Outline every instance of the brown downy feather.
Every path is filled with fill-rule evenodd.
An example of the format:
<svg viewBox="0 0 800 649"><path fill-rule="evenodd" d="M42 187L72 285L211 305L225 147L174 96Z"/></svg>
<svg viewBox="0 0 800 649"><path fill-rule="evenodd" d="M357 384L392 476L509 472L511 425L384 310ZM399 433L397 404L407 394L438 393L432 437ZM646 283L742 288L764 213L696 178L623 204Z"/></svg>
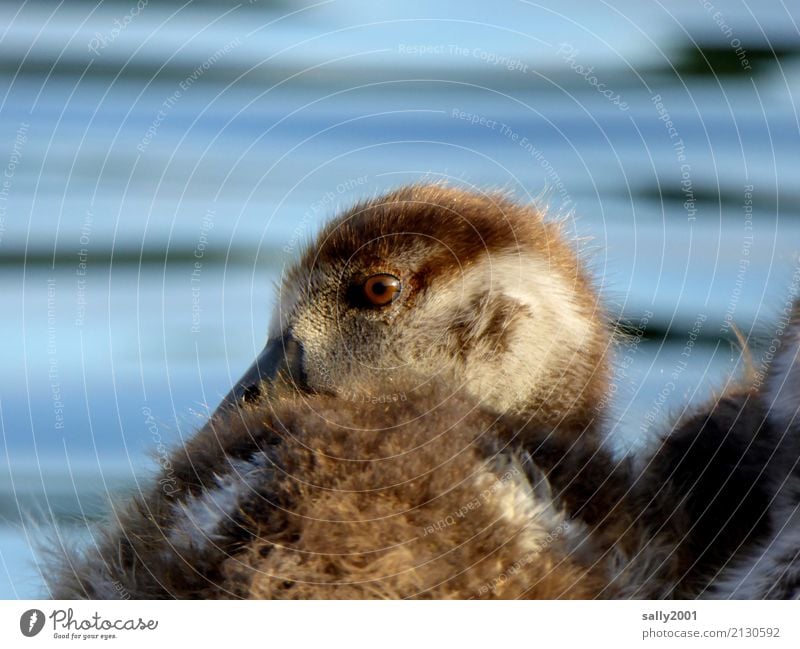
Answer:
<svg viewBox="0 0 800 649"><path fill-rule="evenodd" d="M621 518L608 515L625 491L611 459L602 450L556 457L554 449L542 450L541 466L518 446L504 441L516 437L513 425L478 407L470 396L436 385L405 392L402 400L367 405L324 396L264 401L218 417L171 459L178 490L169 494L157 489L116 511L120 524L63 568L54 585L54 597L131 597L408 598L591 598L608 585L608 562L603 559L615 542L607 532L618 527ZM583 479L609 483L593 497Z"/></svg>

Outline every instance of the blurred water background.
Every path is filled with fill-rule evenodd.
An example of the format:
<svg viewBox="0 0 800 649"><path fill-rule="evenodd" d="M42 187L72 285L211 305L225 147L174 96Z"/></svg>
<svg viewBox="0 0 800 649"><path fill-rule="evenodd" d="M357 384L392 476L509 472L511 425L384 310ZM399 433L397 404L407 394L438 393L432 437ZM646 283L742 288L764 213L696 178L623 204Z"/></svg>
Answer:
<svg viewBox="0 0 800 649"><path fill-rule="evenodd" d="M646 334L619 349L613 432L622 448L639 445L657 423L722 386L738 358L732 324L751 342L757 362L766 352L782 310L796 289L800 226L800 139L796 101L800 92L800 6L782 2L702 1L392 2L134 2L136 1L0 3L0 391L0 598L46 595L32 547L50 534L40 524L54 519L79 534L104 508L106 495L131 490L153 473L163 449L190 435L263 346L275 277L305 239L340 206L409 181L432 179L513 190L521 200L538 199L564 218L590 261L612 317L633 332L646 323Z"/></svg>

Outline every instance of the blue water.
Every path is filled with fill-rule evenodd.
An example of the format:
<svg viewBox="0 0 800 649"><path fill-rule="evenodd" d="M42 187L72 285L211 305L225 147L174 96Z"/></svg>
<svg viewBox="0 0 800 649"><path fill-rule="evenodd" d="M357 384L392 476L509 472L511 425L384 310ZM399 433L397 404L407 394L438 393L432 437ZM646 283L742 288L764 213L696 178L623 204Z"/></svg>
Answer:
<svg viewBox="0 0 800 649"><path fill-rule="evenodd" d="M784 305L800 249L800 131L795 100L800 83L796 10L772 3L717 2L724 28L697 2L652 3L631 1L610 6L593 2L506 3L501 7L480 2L353 3L152 3L111 40L112 28L136 3L0 5L0 293L3 297L0 360L0 597L32 597L43 593L33 547L51 534L44 525L53 519L78 534L103 509L104 496L132 488L151 475L158 447L188 437L262 347L275 282L294 252L337 208L403 183L424 179L509 189L522 200L536 200L566 224L592 268L612 318L635 322L651 311L652 339L639 345L617 388L611 426L622 448L640 446L650 433L640 422L674 372L694 323L702 316L701 336L660 417L666 418L723 385L738 356L725 321L730 318L757 346ZM701 56L724 58L719 76L696 68ZM588 67L618 101L617 105L581 75ZM731 44L737 38L753 67L745 71ZM108 43L94 52L88 49L99 33Z"/></svg>

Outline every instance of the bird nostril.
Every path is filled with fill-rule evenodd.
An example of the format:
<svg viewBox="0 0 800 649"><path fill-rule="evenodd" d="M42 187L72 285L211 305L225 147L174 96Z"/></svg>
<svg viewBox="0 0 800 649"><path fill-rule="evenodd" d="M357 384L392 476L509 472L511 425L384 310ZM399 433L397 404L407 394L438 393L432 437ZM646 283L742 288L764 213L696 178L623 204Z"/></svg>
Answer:
<svg viewBox="0 0 800 649"><path fill-rule="evenodd" d="M247 402L251 402L256 400L260 396L261 392L260 384L254 384L244 388L242 392L241 399Z"/></svg>
<svg viewBox="0 0 800 649"><path fill-rule="evenodd" d="M303 346L288 332L280 337L269 341L260 355L221 403L220 408L238 403L255 401L265 394L274 394L286 392L298 392L307 390L303 358Z"/></svg>

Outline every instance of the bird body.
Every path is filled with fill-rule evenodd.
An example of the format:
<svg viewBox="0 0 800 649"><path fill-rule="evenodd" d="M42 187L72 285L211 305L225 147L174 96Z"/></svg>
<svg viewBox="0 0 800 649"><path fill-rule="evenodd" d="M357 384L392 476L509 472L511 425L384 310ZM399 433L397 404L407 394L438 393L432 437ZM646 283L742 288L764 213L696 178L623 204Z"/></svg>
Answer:
<svg viewBox="0 0 800 649"><path fill-rule="evenodd" d="M564 509L551 499L546 481L535 466L503 448L510 429L494 415L478 408L470 396L436 383L423 389L406 388L407 399L380 406L350 408L338 398L326 395L258 402L217 417L171 459L178 490L169 497L156 488L147 496L114 511L123 522L77 565L76 576L60 581L56 597L104 597L122 592L138 598L180 597L339 598L427 598L514 597L527 595L546 598L590 596L603 583L592 567L592 552L569 553L586 532L580 521L569 521ZM523 577L502 577L516 562Z"/></svg>

